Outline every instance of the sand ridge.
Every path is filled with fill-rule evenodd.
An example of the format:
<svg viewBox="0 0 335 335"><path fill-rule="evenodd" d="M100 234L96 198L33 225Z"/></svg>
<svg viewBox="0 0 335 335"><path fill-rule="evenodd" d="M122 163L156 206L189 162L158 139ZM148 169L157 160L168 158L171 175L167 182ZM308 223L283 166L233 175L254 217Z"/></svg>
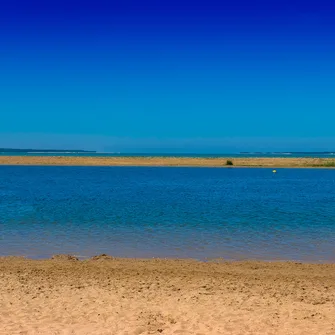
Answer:
<svg viewBox="0 0 335 335"><path fill-rule="evenodd" d="M335 167L335 159L325 158L283 158L279 157L273 158L232 158L228 157L212 158L182 157L100 157L48 156L0 156L0 165L52 165L61 166L65 165L72 166L169 166L200 167L227 167L227 160L231 160L234 166L243 167L319 167L330 168Z"/></svg>
<svg viewBox="0 0 335 335"><path fill-rule="evenodd" d="M335 264L304 264L289 262L261 262L255 261L233 262L200 262L189 260L169 260L155 259L149 260L121 259L105 256L96 257L92 260L78 261L73 257L64 256L49 260L32 260L14 257L0 257L0 334L184 334L317 334L335 334Z"/></svg>

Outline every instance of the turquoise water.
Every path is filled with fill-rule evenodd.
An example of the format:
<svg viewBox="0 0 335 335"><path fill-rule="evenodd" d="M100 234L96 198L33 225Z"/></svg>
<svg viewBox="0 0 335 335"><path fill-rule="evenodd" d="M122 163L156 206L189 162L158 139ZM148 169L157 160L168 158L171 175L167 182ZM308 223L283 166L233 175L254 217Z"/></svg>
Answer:
<svg viewBox="0 0 335 335"><path fill-rule="evenodd" d="M283 153L270 153L272 152L264 153L257 152L253 153L233 153L211 154L184 154L174 153L176 154L168 153L170 154L158 153L145 154L137 153L96 153L92 152L82 153L75 153L67 152L69 153L45 152L33 152L29 153L25 152L0 152L0 156L53 156L92 157L192 157L209 158L232 157L251 158L260 157L284 157L299 158L303 157L314 158L335 158L335 153L289 153L291 152Z"/></svg>
<svg viewBox="0 0 335 335"><path fill-rule="evenodd" d="M280 169L276 175L269 169L248 169L134 167L0 166L0 255L23 255L35 258L47 257L57 253L68 253L86 257L102 253L125 257L187 257L205 260L209 258L242 259L249 258L270 260L275 259L335 262L335 170L319 169Z"/></svg>

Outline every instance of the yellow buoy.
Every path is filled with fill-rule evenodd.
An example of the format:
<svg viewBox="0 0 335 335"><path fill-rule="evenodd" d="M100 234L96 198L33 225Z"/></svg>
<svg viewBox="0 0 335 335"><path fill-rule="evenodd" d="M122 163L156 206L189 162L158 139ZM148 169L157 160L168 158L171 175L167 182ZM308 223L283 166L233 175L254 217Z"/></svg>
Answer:
<svg viewBox="0 0 335 335"><path fill-rule="evenodd" d="M271 172L275 173L278 171L274 170Z"/></svg>

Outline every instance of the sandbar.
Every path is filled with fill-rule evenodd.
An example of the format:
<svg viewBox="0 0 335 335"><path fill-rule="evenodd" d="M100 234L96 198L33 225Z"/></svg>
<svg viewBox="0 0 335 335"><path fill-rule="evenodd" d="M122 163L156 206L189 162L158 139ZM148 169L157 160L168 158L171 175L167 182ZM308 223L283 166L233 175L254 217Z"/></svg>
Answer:
<svg viewBox="0 0 335 335"><path fill-rule="evenodd" d="M152 166L197 167L232 167L227 165L228 160L232 161L234 167L263 167L280 168L289 167L296 168L301 167L310 167L335 168L335 159L327 158L284 158L280 157L270 158L262 158L258 157L250 158L244 158L240 157L236 158L226 157L215 158L183 157L121 157L95 157L89 156L85 157L63 156L0 156L0 165L41 165L72 166Z"/></svg>

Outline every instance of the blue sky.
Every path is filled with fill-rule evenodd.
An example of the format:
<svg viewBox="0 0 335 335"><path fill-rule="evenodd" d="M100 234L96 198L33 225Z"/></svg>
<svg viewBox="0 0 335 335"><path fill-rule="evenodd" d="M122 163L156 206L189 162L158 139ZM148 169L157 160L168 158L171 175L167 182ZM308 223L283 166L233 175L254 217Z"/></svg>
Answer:
<svg viewBox="0 0 335 335"><path fill-rule="evenodd" d="M126 1L81 1L67 0L31 1L3 0L0 9L0 146L23 147L77 148L116 151L190 151L213 152L255 150L335 150L335 5L330 1L217 1Z"/></svg>

